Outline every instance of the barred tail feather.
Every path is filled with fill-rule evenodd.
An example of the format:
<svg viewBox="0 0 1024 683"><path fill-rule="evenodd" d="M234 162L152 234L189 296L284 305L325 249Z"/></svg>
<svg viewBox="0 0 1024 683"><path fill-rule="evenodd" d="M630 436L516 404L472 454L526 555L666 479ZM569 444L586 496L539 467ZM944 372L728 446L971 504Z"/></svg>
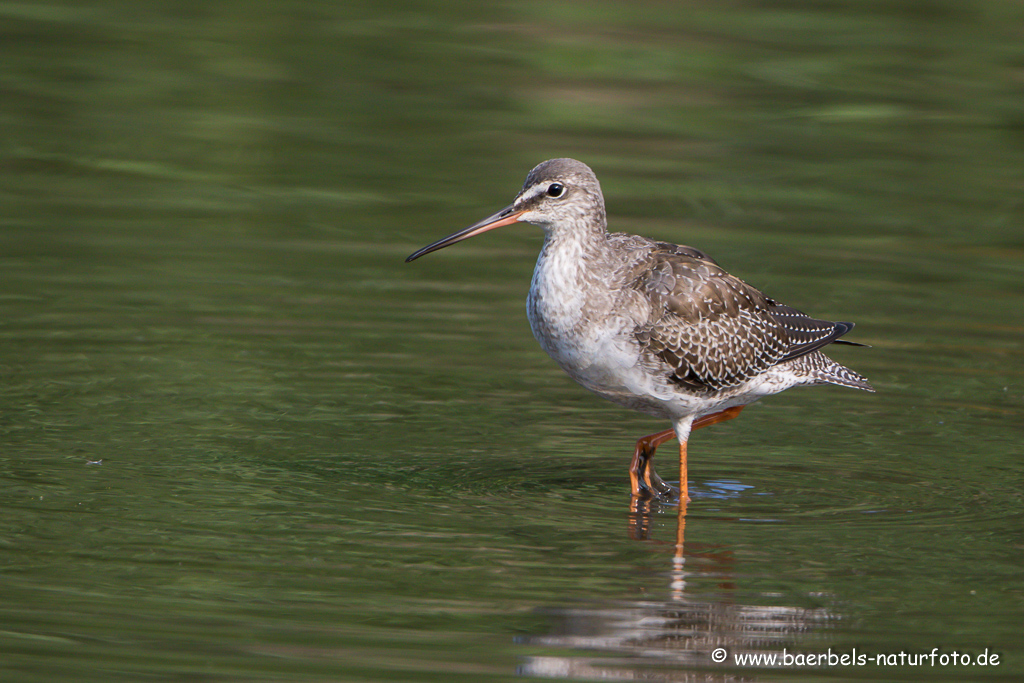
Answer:
<svg viewBox="0 0 1024 683"><path fill-rule="evenodd" d="M795 364L800 366L800 370L806 374L813 384L832 384L874 392L874 389L867 379L858 373L836 362L819 351L817 351L792 361Z"/></svg>

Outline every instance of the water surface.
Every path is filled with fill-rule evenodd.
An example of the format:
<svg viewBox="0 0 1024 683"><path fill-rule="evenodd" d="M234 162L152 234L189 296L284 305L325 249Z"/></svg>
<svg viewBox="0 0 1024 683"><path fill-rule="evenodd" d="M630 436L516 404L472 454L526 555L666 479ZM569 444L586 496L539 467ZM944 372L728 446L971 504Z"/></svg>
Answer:
<svg viewBox="0 0 1024 683"><path fill-rule="evenodd" d="M389 3L188 3L0 4L4 139L0 146L1 385L0 390L0 670L5 681L507 680L528 676L621 680L1016 679L1024 672L1019 632L1024 605L1022 516L1024 197L1024 18L1015 3L983 2L636 4ZM740 419L696 433L690 446L692 496L683 534L675 506L630 513L626 470L634 439L667 426L600 401L565 378L532 339L522 306L541 235L533 228L501 230L406 265L406 254L507 204L534 163L559 155L586 160L602 178L613 228L697 246L773 297L822 317L857 322L853 337L871 349L836 348L833 355L873 380L876 395L837 388L798 389L746 409ZM999 653L1000 665L742 669L735 653L783 651ZM711 663L713 648L728 648L728 662ZM671 480L671 448L658 460Z"/></svg>

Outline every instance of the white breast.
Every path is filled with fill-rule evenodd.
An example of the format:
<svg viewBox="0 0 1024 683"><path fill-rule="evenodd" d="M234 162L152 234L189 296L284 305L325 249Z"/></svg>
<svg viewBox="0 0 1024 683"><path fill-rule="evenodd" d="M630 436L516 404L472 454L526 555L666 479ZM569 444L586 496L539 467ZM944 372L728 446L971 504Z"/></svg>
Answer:
<svg viewBox="0 0 1024 683"><path fill-rule="evenodd" d="M651 398L658 402L669 399L673 392L656 380L640 366L639 347L633 334L637 324L636 318L629 315L629 306L623 308L621 283L607 281L617 269L609 267L602 268L593 261L601 255L588 254L590 261L585 263L579 245L552 244L547 240L538 259L527 301L527 312L533 333L543 349L574 379L587 388L618 403L628 403L634 408L638 396Z"/></svg>

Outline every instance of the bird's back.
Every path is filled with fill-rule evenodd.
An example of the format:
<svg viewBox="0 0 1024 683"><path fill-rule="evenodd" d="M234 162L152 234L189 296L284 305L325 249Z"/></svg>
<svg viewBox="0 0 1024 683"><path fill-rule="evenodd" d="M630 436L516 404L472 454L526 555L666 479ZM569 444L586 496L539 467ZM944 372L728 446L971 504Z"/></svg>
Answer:
<svg viewBox="0 0 1024 683"><path fill-rule="evenodd" d="M871 390L870 384L862 377L836 363L807 358L853 329L853 323L819 320L776 301L722 269L710 256L698 249L621 233L609 234L609 247L623 255L621 270L616 274L621 289L638 295L650 305L631 307L635 310L647 310L647 319L638 319L632 332L641 347L641 354L656 366L661 363L670 380L686 390L711 393L741 386L773 368L788 363L797 372L814 370L814 383L829 382ZM829 363L835 366L835 377L829 376Z"/></svg>

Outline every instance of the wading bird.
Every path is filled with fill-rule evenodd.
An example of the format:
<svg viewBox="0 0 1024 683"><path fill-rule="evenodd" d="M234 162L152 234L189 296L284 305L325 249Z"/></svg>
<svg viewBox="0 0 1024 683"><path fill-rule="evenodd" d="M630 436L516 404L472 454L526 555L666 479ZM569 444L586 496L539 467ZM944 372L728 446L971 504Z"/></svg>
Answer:
<svg viewBox="0 0 1024 683"><path fill-rule="evenodd" d="M657 446L675 436L680 444L680 503L688 501L687 442L692 430L736 417L746 404L797 385L832 384L873 391L866 378L823 355L821 348L832 343L856 344L838 339L855 327L853 323L818 320L778 302L730 274L701 250L623 233L608 233L604 200L597 177L588 166L574 159L547 160L530 171L523 187L511 205L477 223L414 252L407 262L481 233L518 222L540 226L546 233L527 298L527 312L532 331L542 348L578 383L615 403L672 422L674 428L638 439L629 472L634 497L670 497L677 492L657 475L650 463Z"/></svg>

